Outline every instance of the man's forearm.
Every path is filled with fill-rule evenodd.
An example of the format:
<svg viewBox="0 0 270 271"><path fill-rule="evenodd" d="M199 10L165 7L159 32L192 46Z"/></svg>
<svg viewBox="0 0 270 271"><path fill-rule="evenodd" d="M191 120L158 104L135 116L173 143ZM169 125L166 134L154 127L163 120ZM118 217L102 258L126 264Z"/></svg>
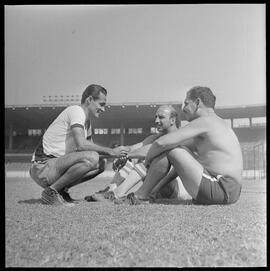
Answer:
<svg viewBox="0 0 270 271"><path fill-rule="evenodd" d="M87 141L80 145L82 146L77 147L77 151L95 151L105 156L115 156L115 153L113 149L106 147L100 146L94 143Z"/></svg>
<svg viewBox="0 0 270 271"><path fill-rule="evenodd" d="M149 149L149 151L147 153L146 157L147 161L151 161L156 157L162 153L163 151L162 147L157 143L157 142L156 140L151 146Z"/></svg>
<svg viewBox="0 0 270 271"><path fill-rule="evenodd" d="M151 146L151 144L147 144L149 145L146 145L140 148L131 150L128 154L128 157L131 158L144 159L146 156Z"/></svg>

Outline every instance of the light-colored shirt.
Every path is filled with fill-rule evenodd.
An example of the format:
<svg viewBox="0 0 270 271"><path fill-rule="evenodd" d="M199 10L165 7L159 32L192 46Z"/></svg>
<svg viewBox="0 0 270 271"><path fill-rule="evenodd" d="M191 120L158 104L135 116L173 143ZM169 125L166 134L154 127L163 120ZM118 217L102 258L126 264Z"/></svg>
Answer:
<svg viewBox="0 0 270 271"><path fill-rule="evenodd" d="M60 113L58 117L54 120L48 128L43 136L42 142L44 154L48 155L52 155L56 157L59 157L68 153L76 151L76 146L72 132L71 128L77 126L81 126L84 130L85 134L85 138L91 135L91 123L89 123L89 127L86 127L86 116L84 111L81 106L77 105L73 105L68 107Z"/></svg>

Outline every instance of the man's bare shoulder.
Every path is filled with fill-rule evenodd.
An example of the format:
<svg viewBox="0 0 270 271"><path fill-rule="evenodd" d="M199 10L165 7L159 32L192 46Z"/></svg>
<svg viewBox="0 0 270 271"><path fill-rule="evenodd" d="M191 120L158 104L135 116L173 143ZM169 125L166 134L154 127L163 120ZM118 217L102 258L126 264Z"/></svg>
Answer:
<svg viewBox="0 0 270 271"><path fill-rule="evenodd" d="M198 129L202 128L203 130L211 124L211 120L207 117L202 116L200 117L199 117L191 121L184 126L179 129L183 129L188 130L191 129Z"/></svg>
<svg viewBox="0 0 270 271"><path fill-rule="evenodd" d="M216 115L211 115L213 116L202 116L198 118L193 120L189 123L191 127L192 126L209 126L222 125L226 125L225 121L223 119Z"/></svg>
<svg viewBox="0 0 270 271"><path fill-rule="evenodd" d="M165 134L161 133L157 133L159 134L154 134L149 136L143 140L143 143L144 145L153 143L154 141L163 135Z"/></svg>

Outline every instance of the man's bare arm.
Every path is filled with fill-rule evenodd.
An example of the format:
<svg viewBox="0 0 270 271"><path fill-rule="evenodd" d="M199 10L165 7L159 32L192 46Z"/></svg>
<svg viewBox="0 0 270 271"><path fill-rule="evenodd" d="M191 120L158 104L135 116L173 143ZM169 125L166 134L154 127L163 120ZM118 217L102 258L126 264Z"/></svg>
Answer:
<svg viewBox="0 0 270 271"><path fill-rule="evenodd" d="M95 151L104 156L117 157L119 157L126 154L129 150L129 148L127 147L121 146L113 149L111 148L100 146L96 144L92 141L85 139L84 131L83 128L77 126L72 128L72 131L75 142L76 143L77 151Z"/></svg>
<svg viewBox="0 0 270 271"><path fill-rule="evenodd" d="M133 145L128 147L130 147L130 152L128 153L128 157L130 158L145 159L146 155L148 152L153 142L163 134L158 134L154 135L151 135L146 138L141 142Z"/></svg>
<svg viewBox="0 0 270 271"><path fill-rule="evenodd" d="M165 151L175 148L177 146L181 145L182 143L185 144L184 142L188 142L187 140L193 139L195 137L208 131L208 126L204 118L200 118L192 121L184 127L180 128L176 131L162 136L155 141L150 148L147 154L145 163L147 167L148 166L149 166L151 162L155 157L159 155Z"/></svg>
<svg viewBox="0 0 270 271"><path fill-rule="evenodd" d="M181 143L180 146L188 148L190 151L194 153L195 151L196 153L196 146L194 144L194 139L192 138L190 139L188 139Z"/></svg>
<svg viewBox="0 0 270 271"><path fill-rule="evenodd" d="M134 158L141 159L145 159L146 156L152 144L148 144L141 147L142 148L135 149L128 153L128 157L132 159Z"/></svg>

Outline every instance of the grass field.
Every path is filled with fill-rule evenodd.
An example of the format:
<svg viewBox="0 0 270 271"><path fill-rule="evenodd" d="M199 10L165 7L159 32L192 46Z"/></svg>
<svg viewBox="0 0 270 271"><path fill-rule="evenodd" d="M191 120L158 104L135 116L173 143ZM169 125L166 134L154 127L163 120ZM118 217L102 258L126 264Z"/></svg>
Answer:
<svg viewBox="0 0 270 271"><path fill-rule="evenodd" d="M6 267L158 267L217 267L221 266L240 267L257 267L266 266L266 180L248 181L244 182L241 196L238 202L232 205L224 206L204 206L175 201L169 202L164 200L158 204L142 205L137 206L119 205L96 202L82 202L74 207L58 207L43 205L40 200L41 188L28 178L5 178L5 261ZM103 187L109 182L109 178L98 178L73 188L70 192L74 198L82 198Z"/></svg>

